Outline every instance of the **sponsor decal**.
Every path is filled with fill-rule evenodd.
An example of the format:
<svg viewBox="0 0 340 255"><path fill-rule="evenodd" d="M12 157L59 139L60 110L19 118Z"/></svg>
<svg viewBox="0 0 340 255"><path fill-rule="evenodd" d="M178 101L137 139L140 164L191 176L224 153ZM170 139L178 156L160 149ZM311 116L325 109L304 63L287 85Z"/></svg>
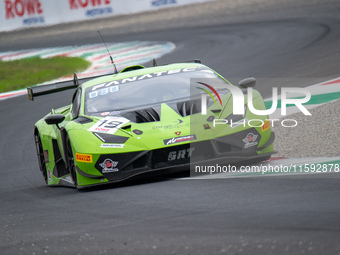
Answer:
<svg viewBox="0 0 340 255"><path fill-rule="evenodd" d="M133 133L137 134L135 135L139 135L143 134L143 131L136 129L132 131L134 132Z"/></svg>
<svg viewBox="0 0 340 255"><path fill-rule="evenodd" d="M69 0L69 5L71 10L74 9L82 8L93 7L99 6L108 5L111 3L111 0Z"/></svg>
<svg viewBox="0 0 340 255"><path fill-rule="evenodd" d="M209 124L205 124L203 125L205 130L207 129L211 129L210 125Z"/></svg>
<svg viewBox="0 0 340 255"><path fill-rule="evenodd" d="M99 147L104 148L124 148L124 144L103 144Z"/></svg>
<svg viewBox="0 0 340 255"><path fill-rule="evenodd" d="M115 115L120 114L120 111L114 111L109 114L111 115Z"/></svg>
<svg viewBox="0 0 340 255"><path fill-rule="evenodd" d="M103 169L102 168L102 173L106 173L115 172L119 171L119 169L115 167L119 164L118 163L117 161L114 161L110 159L105 159L103 163L99 164Z"/></svg>
<svg viewBox="0 0 340 255"><path fill-rule="evenodd" d="M212 122L215 118L215 116L210 116L207 118L207 122Z"/></svg>
<svg viewBox="0 0 340 255"><path fill-rule="evenodd" d="M28 26L36 24L45 24L45 17L41 14L43 14L43 10L41 6L41 2L38 0L5 0L5 16L7 20L12 19L20 18L22 19L22 23L24 26Z"/></svg>
<svg viewBox="0 0 340 255"><path fill-rule="evenodd" d="M45 150L44 153L45 162L48 163L49 163L49 159L48 150Z"/></svg>
<svg viewBox="0 0 340 255"><path fill-rule="evenodd" d="M177 131L176 133L175 131L175 135L179 135L177 136L181 135L181 131Z"/></svg>
<svg viewBox="0 0 340 255"><path fill-rule="evenodd" d="M41 4L40 0L5 0L5 15L6 19L11 19L11 18L27 16L39 14L43 14L43 9L41 8Z"/></svg>
<svg viewBox="0 0 340 255"><path fill-rule="evenodd" d="M93 85L91 94L90 98L96 97L97 96L102 94L100 93L110 93L115 92L117 85L133 82L141 80L148 79L156 78L162 76L180 73L184 73L197 71L200 67L190 67L186 68L180 69L166 71L162 71L154 73L131 77L120 80L113 81L96 85ZM97 94L93 93L92 92L99 90L100 89ZM114 88L113 91L112 90L111 92L112 88ZM199 69L202 70L202 68Z"/></svg>
<svg viewBox="0 0 340 255"><path fill-rule="evenodd" d="M40 24L44 24L45 22L45 18L44 16L40 16L38 17L33 17L25 19L22 20L23 24L26 25Z"/></svg>
<svg viewBox="0 0 340 255"><path fill-rule="evenodd" d="M50 182L54 181L52 179L52 174L50 170L48 168L48 181Z"/></svg>
<svg viewBox="0 0 340 255"><path fill-rule="evenodd" d="M73 184L73 180L72 180L71 176L67 176L60 179L69 183Z"/></svg>
<svg viewBox="0 0 340 255"><path fill-rule="evenodd" d="M262 132L264 132L270 128L271 126L269 119L268 121L264 122L264 123L261 127Z"/></svg>
<svg viewBox="0 0 340 255"><path fill-rule="evenodd" d="M105 8L97 8L89 10L87 10L85 14L87 17L91 17L100 16L107 14L112 14L113 12L113 11L112 7L107 7Z"/></svg>
<svg viewBox="0 0 340 255"><path fill-rule="evenodd" d="M103 112L99 115L104 116L106 116L110 114L110 112Z"/></svg>
<svg viewBox="0 0 340 255"><path fill-rule="evenodd" d="M90 99L95 98L98 96L102 96L119 91L119 86L112 86L108 88L106 87L99 90L96 90L89 93L89 97ZM94 88L99 88L103 86L110 85L112 85L113 82L108 82L110 83L102 83L94 86Z"/></svg>
<svg viewBox="0 0 340 255"><path fill-rule="evenodd" d="M173 129L178 128L176 129L182 128L187 126L191 126L190 125L189 123L183 123L183 121L179 119L174 121L173 120L170 124L155 126L153 126L152 129Z"/></svg>
<svg viewBox="0 0 340 255"><path fill-rule="evenodd" d="M151 2L151 6L157 7L162 6L175 5L177 4L177 0L154 0Z"/></svg>
<svg viewBox="0 0 340 255"><path fill-rule="evenodd" d="M245 144L244 148L248 148L256 145L259 143L256 140L258 136L259 135L256 135L252 133L248 133L248 135L242 140Z"/></svg>
<svg viewBox="0 0 340 255"><path fill-rule="evenodd" d="M88 154L84 154L76 153L76 161L80 162L91 163L93 162L92 157L92 155Z"/></svg>
<svg viewBox="0 0 340 255"><path fill-rule="evenodd" d="M172 161L181 159L190 158L192 154L192 153L195 149L196 148L192 147L191 148L179 150L177 151L173 151L169 152L168 157L168 161Z"/></svg>
<svg viewBox="0 0 340 255"><path fill-rule="evenodd" d="M189 135L187 136L177 137L169 139L167 139L163 140L164 144L167 145L176 144L178 143L190 141L197 140L197 139L196 135Z"/></svg>
<svg viewBox="0 0 340 255"><path fill-rule="evenodd" d="M109 134L113 134L123 125L129 122L129 120L125 118L121 117L106 117L100 120L91 127L91 128L87 130L91 132L96 132Z"/></svg>

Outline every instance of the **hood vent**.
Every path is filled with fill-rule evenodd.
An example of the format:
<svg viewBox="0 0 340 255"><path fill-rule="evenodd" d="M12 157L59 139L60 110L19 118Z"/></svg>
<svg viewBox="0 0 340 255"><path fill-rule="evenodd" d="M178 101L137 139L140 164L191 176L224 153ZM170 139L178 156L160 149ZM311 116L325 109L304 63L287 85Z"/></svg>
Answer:
<svg viewBox="0 0 340 255"><path fill-rule="evenodd" d="M126 141L130 138L121 136L108 134L104 133L101 133L93 132L94 135L98 138L104 143L117 143L122 144L126 142Z"/></svg>
<svg viewBox="0 0 340 255"><path fill-rule="evenodd" d="M125 112L120 115L128 119L133 122L137 123L141 123L152 122L160 121L160 114L153 108L145 108L147 109L143 109L126 112Z"/></svg>
<svg viewBox="0 0 340 255"><path fill-rule="evenodd" d="M201 112L201 103L200 99L195 99L197 100L191 100L177 103L177 109L179 113L182 117L184 117Z"/></svg>
<svg viewBox="0 0 340 255"><path fill-rule="evenodd" d="M146 109L135 111L137 120L140 120L136 122L138 123L149 122L161 121L158 113L152 108L148 108Z"/></svg>

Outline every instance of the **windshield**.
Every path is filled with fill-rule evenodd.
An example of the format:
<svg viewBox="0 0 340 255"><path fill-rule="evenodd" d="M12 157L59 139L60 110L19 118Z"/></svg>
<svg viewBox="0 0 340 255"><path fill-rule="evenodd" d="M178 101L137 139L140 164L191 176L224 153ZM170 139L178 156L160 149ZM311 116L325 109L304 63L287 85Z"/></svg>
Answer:
<svg viewBox="0 0 340 255"><path fill-rule="evenodd" d="M173 70L163 72L148 74L100 84L90 87L85 90L85 115L95 115L99 113L107 112L120 111L144 106L181 100L186 100L195 95L200 95L202 91L198 89L190 90L190 82L195 81L192 87L197 86L197 82L201 79L213 78L214 84L209 84L216 89L221 88L226 82L209 69L205 68L192 67L188 68ZM226 91L225 89L222 96Z"/></svg>

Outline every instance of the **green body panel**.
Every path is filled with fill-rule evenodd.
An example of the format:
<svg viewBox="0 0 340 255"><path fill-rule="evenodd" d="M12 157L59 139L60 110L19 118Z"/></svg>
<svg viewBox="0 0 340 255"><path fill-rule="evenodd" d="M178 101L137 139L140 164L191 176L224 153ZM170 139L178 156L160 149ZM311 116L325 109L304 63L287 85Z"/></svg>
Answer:
<svg viewBox="0 0 340 255"><path fill-rule="evenodd" d="M231 93L227 93L222 99L223 107L217 104L213 104L208 110L208 115L203 115L199 113L184 117L181 116L165 103L161 104L161 117L160 121L144 123L138 123L128 122L113 134L115 135L128 138L128 139L121 148L105 148L101 147L104 143L89 130L101 117L86 116L94 121L82 124L72 120L70 109L72 109L72 105L53 110L48 114L61 114L65 115L65 120L58 126L65 130L70 139L75 160L76 158L76 153L88 155L92 157L92 162L75 161L75 165L85 174L81 174L77 173L78 187L100 184L109 182L102 175L94 166L100 156L104 154L116 154L118 159L120 154L135 152L149 151L178 145L174 144L165 146L163 140L176 137L175 132L181 132L181 136L196 135L197 139L191 143L209 140L237 133L252 128L248 126L240 125L236 127L232 127L228 124L224 125L217 125L213 128L213 123L206 120L211 114L217 119L224 119L232 114L232 106L233 100ZM63 144L59 129L56 125L47 125L43 118L34 124L40 135L44 151L48 151L49 158L45 168L52 173L55 171L55 148L53 148L52 140L57 141L59 151L64 161L65 159ZM163 72L172 70L202 66L201 64L176 64L142 69L96 78L81 85L84 90L89 87L103 83L151 73ZM252 114L248 109L246 112L245 119L255 119L260 120L252 122L252 126L259 125L255 128L261 136L257 147L260 147L267 143L270 138L272 133L270 127L263 131L260 123L267 122L268 116L260 116ZM53 174L48 179L48 185L65 185L69 182L70 174L68 173L63 176L57 177ZM262 97L259 92L253 89L253 104L256 109L261 110L266 110ZM273 145L271 144L261 150L255 152L259 155L273 152ZM84 104L82 103L80 109L79 116L84 116ZM143 130L143 135L134 134L133 130ZM211 110L222 110L218 113L212 113ZM204 129L203 125L209 125L210 129ZM81 101L84 102L85 97L83 92ZM247 102L247 95L245 95L245 102ZM189 143L189 141L180 144Z"/></svg>

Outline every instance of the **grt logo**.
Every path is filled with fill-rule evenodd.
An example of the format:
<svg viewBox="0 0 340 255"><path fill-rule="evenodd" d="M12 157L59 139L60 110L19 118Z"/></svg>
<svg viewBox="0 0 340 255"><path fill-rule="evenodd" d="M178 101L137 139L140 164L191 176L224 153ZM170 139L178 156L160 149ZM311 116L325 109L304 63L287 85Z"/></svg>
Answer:
<svg viewBox="0 0 340 255"><path fill-rule="evenodd" d="M281 87L281 115L286 116L287 114L287 106L292 104L296 106L304 115L312 115L302 104L308 102L311 97L311 92L304 88L286 87ZM278 101L278 88L274 87L272 89L272 105L270 109L262 110L255 109L252 101L253 95L253 87L247 87L248 100L247 101L248 105L248 109L254 114L262 116L272 114L277 109ZM230 90L233 98L233 115L245 115L245 104L244 95L242 91L239 87L233 85L227 84L223 86ZM216 105L216 101L211 93L205 89L199 88L207 93L207 94L201 94L201 111L202 115L207 115L207 102L206 98L208 93L213 99ZM220 102L222 107L222 103L220 97L215 89L208 85L203 83L199 83L209 88L216 95ZM298 98L287 98L288 93L297 93L305 95Z"/></svg>

